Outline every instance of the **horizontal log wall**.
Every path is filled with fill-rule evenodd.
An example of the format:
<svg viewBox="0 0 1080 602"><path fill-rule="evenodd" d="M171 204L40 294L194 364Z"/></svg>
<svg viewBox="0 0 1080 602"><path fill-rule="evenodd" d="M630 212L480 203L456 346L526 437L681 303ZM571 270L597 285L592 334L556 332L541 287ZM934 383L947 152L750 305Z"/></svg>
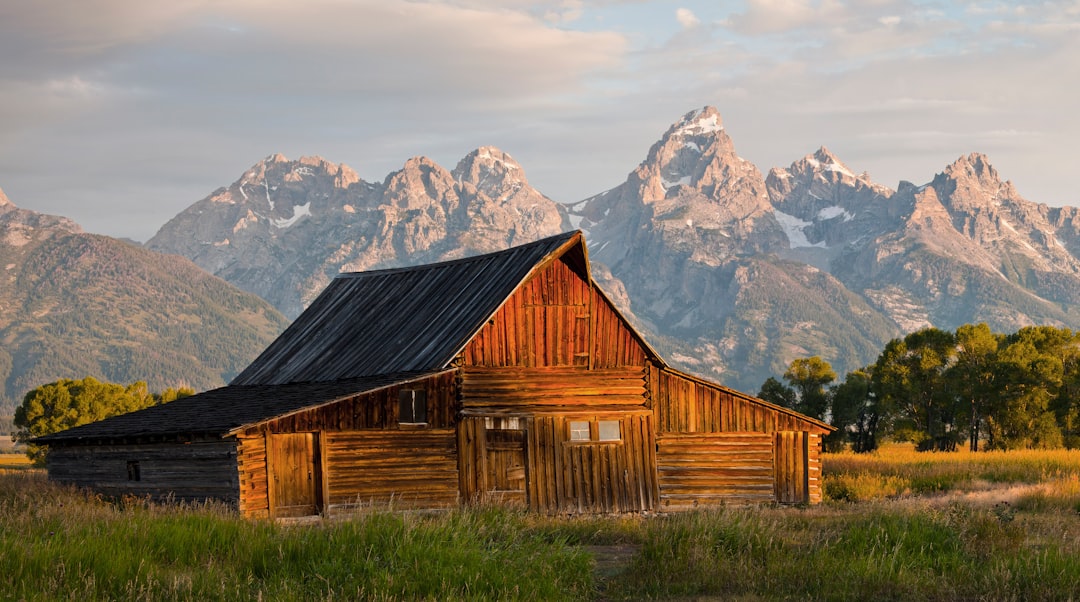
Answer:
<svg viewBox="0 0 1080 602"><path fill-rule="evenodd" d="M643 367L634 367L588 370L584 368L504 368L466 367L461 370L461 396L463 409L474 408L552 406L626 405L641 406L645 403L645 384Z"/></svg>
<svg viewBox="0 0 1080 602"><path fill-rule="evenodd" d="M535 275L517 290L466 347L462 355L463 363L468 366L516 366L533 368L555 366L610 367L643 366L646 355L645 350L628 325L590 283L561 260L556 260Z"/></svg>
<svg viewBox="0 0 1080 602"><path fill-rule="evenodd" d="M823 499L822 478L822 460L821 455L823 447L823 439L822 435L815 433L807 433L808 441L807 445L808 451L808 458L807 463L808 469L808 502L812 504L821 503Z"/></svg>
<svg viewBox="0 0 1080 602"><path fill-rule="evenodd" d="M822 431L821 427L795 415L787 413L763 403L759 403L717 386L710 385L661 369L654 404L660 433L765 432L790 431Z"/></svg>
<svg viewBox="0 0 1080 602"><path fill-rule="evenodd" d="M47 467L50 480L88 488L108 496L147 496L156 500L196 501L218 500L237 505L239 496L239 478L237 468L237 447L234 439L186 443L175 443L51 446L47 458Z"/></svg>
<svg viewBox="0 0 1080 602"><path fill-rule="evenodd" d="M668 510L683 509L703 504L730 503L760 503L774 501L774 436L763 433L701 433L697 434L664 434L658 437L657 467L658 466L661 509Z"/></svg>
<svg viewBox="0 0 1080 602"><path fill-rule="evenodd" d="M331 431L398 428L399 394L400 389L425 389L427 401L427 425L432 428L449 428L454 425L456 410L456 385L454 373L448 372L425 380L387 388L350 398L268 422L258 428L275 433Z"/></svg>
<svg viewBox="0 0 1080 602"><path fill-rule="evenodd" d="M390 505L394 507L431 508L457 505L459 494L458 462L455 431L451 429L430 429L414 431L366 431L326 432L325 437L329 512L333 514L363 505Z"/></svg>
<svg viewBox="0 0 1080 602"><path fill-rule="evenodd" d="M239 509L242 515L251 518L268 518L270 514L269 503L266 438L262 432L250 435L243 435L238 437L238 460L240 491Z"/></svg>

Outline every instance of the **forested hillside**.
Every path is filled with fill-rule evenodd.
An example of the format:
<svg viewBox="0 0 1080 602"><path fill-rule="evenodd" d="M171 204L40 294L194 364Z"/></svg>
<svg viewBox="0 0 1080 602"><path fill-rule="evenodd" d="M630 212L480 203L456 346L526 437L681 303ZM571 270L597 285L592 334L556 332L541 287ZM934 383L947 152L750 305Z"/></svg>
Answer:
<svg viewBox="0 0 1080 602"><path fill-rule="evenodd" d="M160 254L109 237L86 234L70 220L19 209L4 198L0 206L0 264L4 284L0 288L0 395L3 408L11 409L28 389L59 379L91 376L114 382L146 381L152 390L185 385L200 390L226 383L284 328L286 319L258 297L239 290L180 257Z"/></svg>

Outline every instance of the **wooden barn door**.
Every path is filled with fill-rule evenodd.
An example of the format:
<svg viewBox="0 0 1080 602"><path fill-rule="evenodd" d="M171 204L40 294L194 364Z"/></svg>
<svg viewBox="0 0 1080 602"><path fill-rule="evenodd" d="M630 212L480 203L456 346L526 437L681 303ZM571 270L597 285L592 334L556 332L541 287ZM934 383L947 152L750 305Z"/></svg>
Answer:
<svg viewBox="0 0 1080 602"><path fill-rule="evenodd" d="M782 431L775 434L774 466L775 470L776 486L775 490L777 501L781 503L806 503L810 502L809 493L809 434L805 432Z"/></svg>
<svg viewBox="0 0 1080 602"><path fill-rule="evenodd" d="M267 455L269 486L269 496L271 516L275 518L286 517L307 516L317 514L320 506L319 494L320 488L320 476L317 470L317 447L314 433L269 434L267 444Z"/></svg>
<svg viewBox="0 0 1080 602"><path fill-rule="evenodd" d="M486 480L488 492L494 494L499 500L526 504L526 435L524 430L514 429L494 429L486 431Z"/></svg>

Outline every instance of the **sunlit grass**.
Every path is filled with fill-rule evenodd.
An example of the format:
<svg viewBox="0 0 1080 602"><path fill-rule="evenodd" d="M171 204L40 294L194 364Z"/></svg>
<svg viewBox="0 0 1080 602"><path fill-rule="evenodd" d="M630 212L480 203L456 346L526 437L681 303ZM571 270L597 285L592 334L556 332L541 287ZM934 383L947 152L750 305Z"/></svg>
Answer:
<svg viewBox="0 0 1080 602"><path fill-rule="evenodd" d="M7 473L0 478L0 600L109 599L140 600L546 600L550 599L921 600L1076 600L1080 575L1080 459L1067 452L920 454L897 447L872 456L830 455L825 456L826 486L848 494L815 506L721 507L661 515L547 516L490 505L436 513L365 511L345 519L293 524L245 520L223 505L159 505L140 500L107 501L93 495L48 483L39 472ZM630 550L626 566L594 573L592 546L614 546ZM1009 491L1011 503L999 501Z"/></svg>
<svg viewBox="0 0 1080 602"><path fill-rule="evenodd" d="M1080 450L1037 450L970 452L965 450L954 452L916 452L911 445L893 444L869 454L838 453L823 455L823 486L826 497L833 500L854 501L975 491L1022 485L1040 485L1047 496L1061 496L1080 501L1068 484L1080 479Z"/></svg>

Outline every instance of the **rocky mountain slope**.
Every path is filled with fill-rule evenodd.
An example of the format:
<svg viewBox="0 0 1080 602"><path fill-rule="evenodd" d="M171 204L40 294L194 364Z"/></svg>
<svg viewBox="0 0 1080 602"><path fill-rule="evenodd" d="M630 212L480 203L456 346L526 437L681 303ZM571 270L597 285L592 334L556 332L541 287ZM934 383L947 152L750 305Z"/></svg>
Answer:
<svg viewBox="0 0 1080 602"><path fill-rule="evenodd" d="M362 181L349 167L311 156L292 161L276 154L256 164L228 188L222 188L188 208L162 227L145 246L154 250L183 255L210 272L269 301L292 319L339 273L443 260L496 250L566 231L570 226L565 208L531 188L522 169L508 154L488 146L470 153L451 172L424 157L414 158L379 184Z"/></svg>
<svg viewBox="0 0 1080 602"><path fill-rule="evenodd" d="M1080 325L1080 247L1076 243L1076 208L1053 208L1024 200L1009 182L1003 182L984 155L962 156L924 187L902 182L896 192L849 168L824 147L784 168L773 168L765 178L736 153L714 108L691 112L669 129L623 185L573 206L601 260L625 286L636 314L666 336L667 347L688 366L750 391L768 376L780 374L793 358L819 354L843 371L871 362L889 338L929 325L950 329L964 323L985 321L998 331L1011 331L1028 324Z"/></svg>
<svg viewBox="0 0 1080 602"><path fill-rule="evenodd" d="M293 161L275 155L257 164L230 187L220 189L168 222L147 245L151 249L182 254L211 272L272 302L287 315L295 317L337 272L433 261L497 249L577 227L586 231L597 278L669 359L682 367L752 392L798 357L821 355L842 372L871 363L888 339L931 324L945 329L983 320L1001 332L1032 323L1080 327L1080 222L1075 208L1053 208L1027 201L978 153L962 157L924 186L901 182L896 191L857 173L824 148L766 174L738 155L717 110L709 106L686 114L665 132L626 181L601 194L564 207L529 186L522 167L496 148L480 148L449 171L421 156L376 184L362 181L349 168L312 157Z"/></svg>
<svg viewBox="0 0 1080 602"><path fill-rule="evenodd" d="M180 384L202 389L224 384L258 354L287 324L283 316L258 297L240 291L178 256L166 256L108 237L87 234L69 219L19 209L0 191L0 264L3 282L0 290L0 404L18 403L27 389L62 378L82 378L89 375L116 382L147 381L153 391Z"/></svg>

